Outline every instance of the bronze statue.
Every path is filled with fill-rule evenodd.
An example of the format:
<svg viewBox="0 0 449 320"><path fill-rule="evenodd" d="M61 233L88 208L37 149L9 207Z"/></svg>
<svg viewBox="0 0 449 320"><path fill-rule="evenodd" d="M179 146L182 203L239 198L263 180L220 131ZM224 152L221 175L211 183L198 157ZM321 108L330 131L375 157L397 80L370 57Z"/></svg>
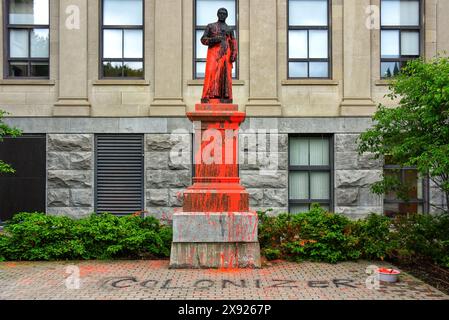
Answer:
<svg viewBox="0 0 449 320"><path fill-rule="evenodd" d="M228 11L224 8L220 8L217 13L218 21L208 25L201 40L202 44L209 47L207 57L205 77L202 98L202 103L233 103L232 88L232 72L233 64L236 60L238 54L237 43L233 29L226 24L226 20L228 16Z"/></svg>

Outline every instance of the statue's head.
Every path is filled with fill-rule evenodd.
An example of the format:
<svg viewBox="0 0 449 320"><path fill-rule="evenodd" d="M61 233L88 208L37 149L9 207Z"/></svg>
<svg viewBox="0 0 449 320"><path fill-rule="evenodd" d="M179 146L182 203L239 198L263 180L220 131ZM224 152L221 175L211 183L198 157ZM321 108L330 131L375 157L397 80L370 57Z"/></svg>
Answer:
<svg viewBox="0 0 449 320"><path fill-rule="evenodd" d="M226 8L220 8L217 13L218 19L218 21L223 22L225 22L228 17L228 12Z"/></svg>

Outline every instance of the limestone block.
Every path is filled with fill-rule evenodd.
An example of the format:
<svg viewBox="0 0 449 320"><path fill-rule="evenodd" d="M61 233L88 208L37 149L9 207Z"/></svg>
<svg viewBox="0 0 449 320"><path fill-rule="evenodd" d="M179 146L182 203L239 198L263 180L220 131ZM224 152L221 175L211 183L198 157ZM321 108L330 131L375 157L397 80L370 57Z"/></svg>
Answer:
<svg viewBox="0 0 449 320"><path fill-rule="evenodd" d="M351 207L347 207L341 206L343 207L336 207L335 209L335 213L341 214L349 218L354 220L363 219L370 215L374 213L378 214L382 214L383 213L383 209L380 205L380 207L365 207L359 206Z"/></svg>
<svg viewBox="0 0 449 320"><path fill-rule="evenodd" d="M183 205L183 194L185 190L186 189L169 189L169 206L174 207L182 207Z"/></svg>
<svg viewBox="0 0 449 320"><path fill-rule="evenodd" d="M279 171L275 174L271 175L262 175L260 171L255 171L249 170L247 171L241 171L241 177L242 183L245 187L250 188L287 188L287 173L284 171Z"/></svg>
<svg viewBox="0 0 449 320"><path fill-rule="evenodd" d="M264 189L263 192L264 196L263 197L263 205L266 207L280 207L287 206L288 204L288 190L286 189Z"/></svg>
<svg viewBox="0 0 449 320"><path fill-rule="evenodd" d="M263 202L264 198L263 189L247 189L248 192L250 196L250 204L251 208L253 206L259 207L257 206L263 206Z"/></svg>
<svg viewBox="0 0 449 320"><path fill-rule="evenodd" d="M92 135L86 134L52 134L48 136L48 150L51 151L73 152L82 151L92 151L93 147L93 139Z"/></svg>
<svg viewBox="0 0 449 320"><path fill-rule="evenodd" d="M357 140L360 135L356 134L339 134L335 135L335 148L336 152L357 152Z"/></svg>
<svg viewBox="0 0 449 320"><path fill-rule="evenodd" d="M340 206L346 206L356 205L357 203L358 198L359 194L359 188L342 188L336 190L336 203Z"/></svg>
<svg viewBox="0 0 449 320"><path fill-rule="evenodd" d="M190 153L185 152L179 153L174 152L168 154L168 166L170 170L191 170L192 168L192 154Z"/></svg>
<svg viewBox="0 0 449 320"><path fill-rule="evenodd" d="M147 192L147 205L151 206L160 207L168 207L169 205L169 196L168 189L149 189Z"/></svg>
<svg viewBox="0 0 449 320"><path fill-rule="evenodd" d="M75 219L80 219L88 217L93 214L94 210L93 208L89 208L67 207L53 207L47 209L47 214L55 216L64 216L69 217Z"/></svg>
<svg viewBox="0 0 449 320"><path fill-rule="evenodd" d="M167 134L148 134L150 135L146 135L146 152L153 151L159 152L164 151L171 151L174 147L179 145L181 142L177 139L174 136L172 139L171 135ZM186 144L186 150L188 150L188 146Z"/></svg>
<svg viewBox="0 0 449 320"><path fill-rule="evenodd" d="M92 188L92 171L78 171L56 170L48 170L48 188L76 188L80 189L87 188Z"/></svg>
<svg viewBox="0 0 449 320"><path fill-rule="evenodd" d="M371 187L375 183L381 180L382 174L382 170L336 170L336 182L335 184L336 188L342 188L349 187L347 188L356 187Z"/></svg>
<svg viewBox="0 0 449 320"><path fill-rule="evenodd" d="M146 169L155 170L164 170L168 169L168 153L166 152L146 152L145 155Z"/></svg>
<svg viewBox="0 0 449 320"><path fill-rule="evenodd" d="M48 207L69 207L70 193L68 189L49 189L47 192L47 203Z"/></svg>
<svg viewBox="0 0 449 320"><path fill-rule="evenodd" d="M192 177L191 172L186 170L182 171L175 171L153 170L147 170L147 187L151 189L168 188L179 188L188 187L191 185Z"/></svg>
<svg viewBox="0 0 449 320"><path fill-rule="evenodd" d="M47 155L47 169L50 170L69 170L71 166L71 164L70 153L64 152L48 152Z"/></svg>
<svg viewBox="0 0 449 320"><path fill-rule="evenodd" d="M93 193L92 189L72 189L70 190L71 198L71 206L74 207L92 207L93 205Z"/></svg>
<svg viewBox="0 0 449 320"><path fill-rule="evenodd" d="M89 170L93 168L93 153L91 152L74 152L70 154L71 164L71 169L74 170Z"/></svg>

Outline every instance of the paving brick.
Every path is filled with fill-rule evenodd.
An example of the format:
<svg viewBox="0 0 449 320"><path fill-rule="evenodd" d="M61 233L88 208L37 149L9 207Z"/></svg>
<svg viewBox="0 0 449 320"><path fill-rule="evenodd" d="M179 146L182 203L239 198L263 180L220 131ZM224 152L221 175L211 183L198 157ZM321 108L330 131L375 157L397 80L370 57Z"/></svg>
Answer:
<svg viewBox="0 0 449 320"><path fill-rule="evenodd" d="M169 270L169 261L87 261L83 262L14 262L0 263L0 299L76 300L207 300L386 300L449 300L448 296L407 274L401 275L399 284L381 284L379 290L371 290L366 287L366 270L368 266L393 267L382 262L350 262L333 265L317 263L294 263L279 261L257 270ZM73 270L79 270L80 286L78 290L67 288L66 283L73 284ZM320 283L321 287L314 287L310 285Z"/></svg>

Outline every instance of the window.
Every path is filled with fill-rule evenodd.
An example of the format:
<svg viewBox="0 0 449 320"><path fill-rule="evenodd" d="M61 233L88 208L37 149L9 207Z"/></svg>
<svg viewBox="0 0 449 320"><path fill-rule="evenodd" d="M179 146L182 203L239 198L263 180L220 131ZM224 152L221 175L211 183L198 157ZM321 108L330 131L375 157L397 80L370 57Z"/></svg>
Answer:
<svg viewBox="0 0 449 320"><path fill-rule="evenodd" d="M421 4L420 0L381 0L381 78L388 78L398 74L401 68L405 65L407 61L420 57L421 53Z"/></svg>
<svg viewBox="0 0 449 320"><path fill-rule="evenodd" d="M7 65L5 69L5 76L13 78L25 77L30 78L49 78L49 0L8 0L6 4L7 15L5 15L7 47L6 54L6 59Z"/></svg>
<svg viewBox="0 0 449 320"><path fill-rule="evenodd" d="M289 192L289 204L291 213L298 213L308 211L313 203L317 203L327 210L331 210L332 202L333 179L332 178L332 149L331 144L332 138L323 136L321 137L290 137Z"/></svg>
<svg viewBox="0 0 449 320"><path fill-rule="evenodd" d="M218 8L226 8L229 14L226 22L234 31L237 40L238 42L238 31L237 27L238 19L237 11L238 5L238 0L195 0L194 2L195 10L195 32L194 36L195 40L194 49L194 79L203 79L205 75L207 53L208 47L201 44L201 39L205 31L208 24L216 22L218 20L217 15ZM234 63L233 74L233 78L238 78L238 60Z"/></svg>
<svg viewBox="0 0 449 320"><path fill-rule="evenodd" d="M330 32L329 28L330 20L330 5L328 0L288 0L288 78L329 78L331 73L330 70Z"/></svg>
<svg viewBox="0 0 449 320"><path fill-rule="evenodd" d="M398 214L423 213L428 212L427 203L427 180L420 176L416 168L412 167L403 168L397 165L392 164L391 160L387 156L384 172L386 178L400 182L402 186L398 190L390 192L384 196L384 214L392 217Z"/></svg>
<svg viewBox="0 0 449 320"><path fill-rule="evenodd" d="M102 0L102 23L100 35L101 46L101 69L100 73L103 78L133 78L140 79L144 78L144 52L143 48L144 30L144 18L143 14L144 10L143 0Z"/></svg>
<svg viewBox="0 0 449 320"><path fill-rule="evenodd" d="M102 213L106 212L119 215L127 215L142 211L144 206L144 139L143 135L97 135L95 141L95 209L97 213Z"/></svg>

